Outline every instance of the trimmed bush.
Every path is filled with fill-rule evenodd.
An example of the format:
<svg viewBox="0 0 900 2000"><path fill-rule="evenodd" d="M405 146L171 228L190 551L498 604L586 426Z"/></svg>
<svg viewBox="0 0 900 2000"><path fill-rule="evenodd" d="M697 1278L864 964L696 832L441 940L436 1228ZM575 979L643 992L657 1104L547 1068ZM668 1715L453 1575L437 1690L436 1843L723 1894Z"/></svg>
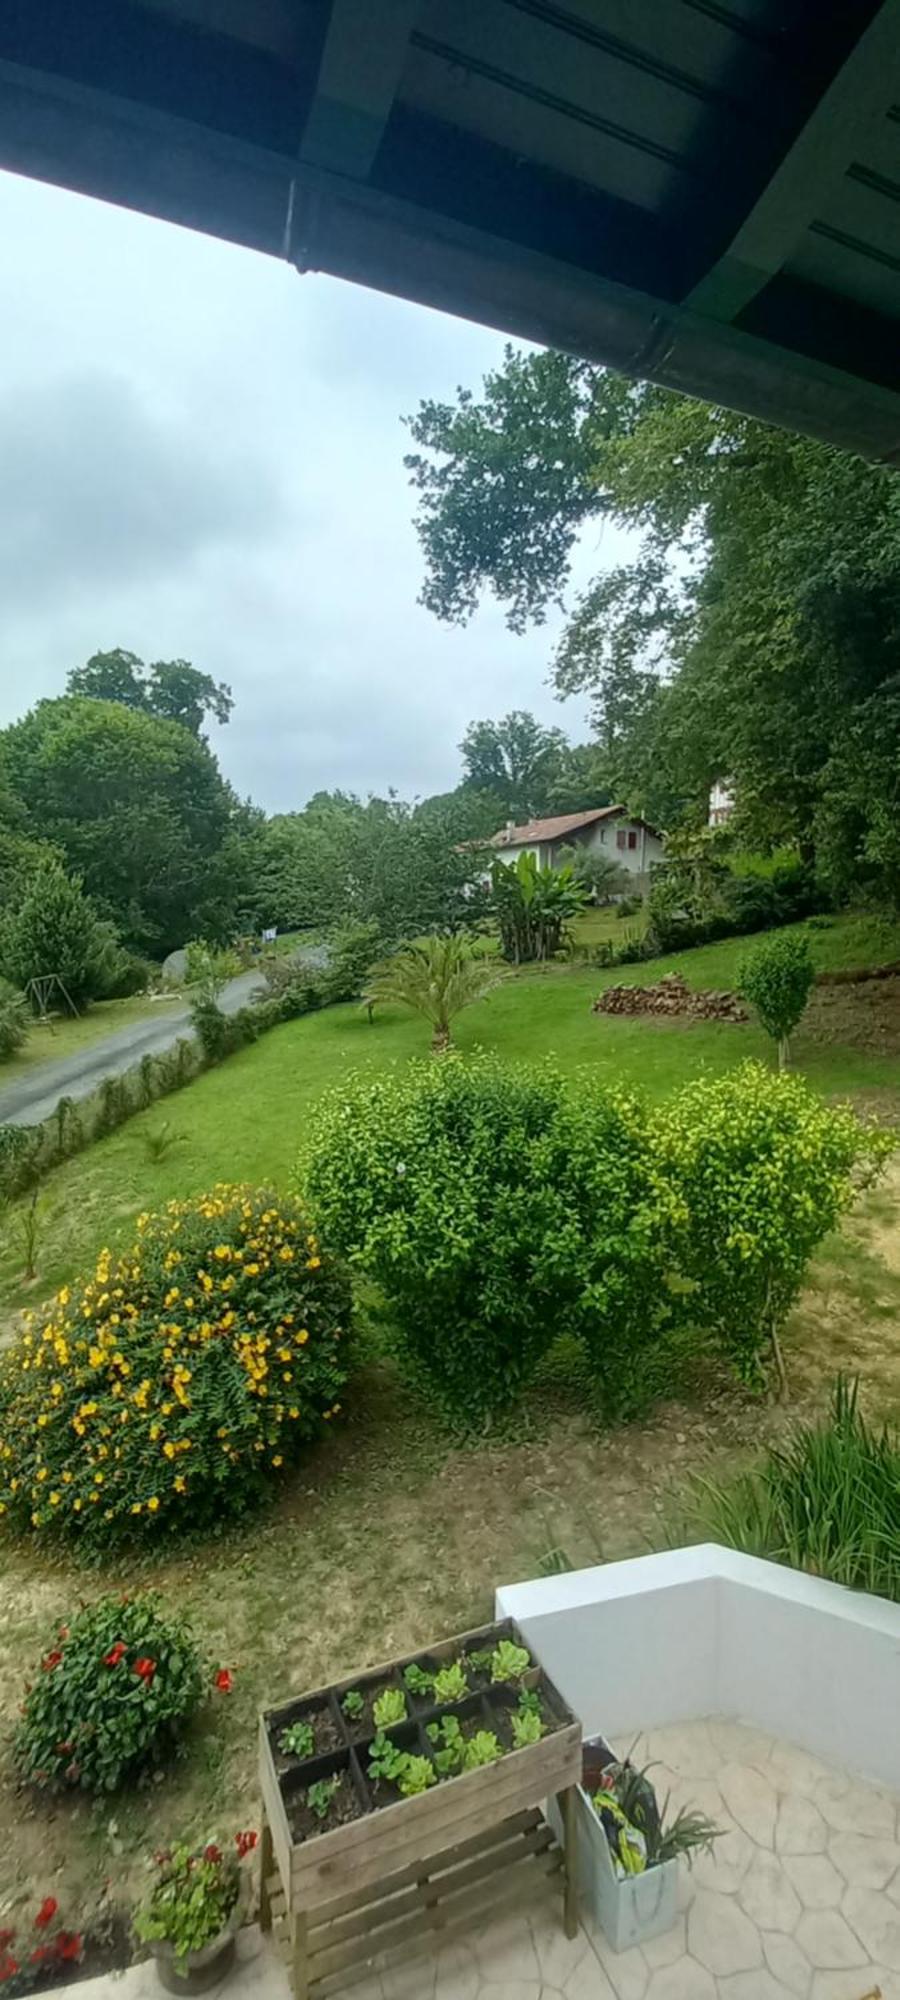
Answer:
<svg viewBox="0 0 900 2000"><path fill-rule="evenodd" d="M54 1632L26 1691L14 1741L14 1757L22 1778L43 1789L74 1789L103 1794L170 1760L183 1730L202 1698L203 1671L199 1652L188 1622L165 1611L158 1595L146 1592L132 1597L108 1596L81 1608L68 1625L60 1625Z"/></svg>
<svg viewBox="0 0 900 2000"><path fill-rule="evenodd" d="M81 876L67 874L60 862L51 859L42 863L31 875L24 898L0 927L0 959L8 976L24 989L30 979L55 974L61 979L72 1002L77 1006L104 993L116 942L114 930L100 919L90 898L84 894Z"/></svg>
<svg viewBox="0 0 900 2000"><path fill-rule="evenodd" d="M575 1094L551 1068L519 1069L483 1057L467 1063L454 1056L413 1065L394 1075L358 1078L322 1102L314 1121L306 1184L326 1238L378 1283L393 1309L406 1358L447 1417L468 1429L507 1409L559 1332L584 1332L590 1343L595 1370L611 1397L672 1314L662 1268L661 1195L652 1182L645 1138L645 1116L633 1099L583 1082Z"/></svg>
<svg viewBox="0 0 900 2000"><path fill-rule="evenodd" d="M137 1242L117 1262L103 1249L92 1276L60 1293L0 1358L0 1509L18 1530L80 1535L96 1543L211 1525L245 1510L268 1491L337 1410L345 1379L344 1342L350 1319L349 1284L341 1271L320 1250L302 1208L264 1189L218 1186L211 1193L139 1218Z"/></svg>
<svg viewBox="0 0 900 2000"><path fill-rule="evenodd" d="M762 1026L777 1044L779 1067L785 1067L789 1059L789 1038L803 1015L815 977L809 946L805 936L795 934L775 937L760 944L742 962L739 973L739 991L755 1008Z"/></svg>
<svg viewBox="0 0 900 2000"><path fill-rule="evenodd" d="M686 1290L685 1309L695 1324L710 1333L740 1377L750 1384L761 1384L770 1356L783 1376L778 1330L800 1293L811 1255L864 1185L873 1179L896 1142L890 1135L864 1127L850 1111L829 1108L801 1079L750 1062L719 1079L690 1085L654 1113L652 1135L658 1171L667 1188L676 1225L671 1254Z"/></svg>

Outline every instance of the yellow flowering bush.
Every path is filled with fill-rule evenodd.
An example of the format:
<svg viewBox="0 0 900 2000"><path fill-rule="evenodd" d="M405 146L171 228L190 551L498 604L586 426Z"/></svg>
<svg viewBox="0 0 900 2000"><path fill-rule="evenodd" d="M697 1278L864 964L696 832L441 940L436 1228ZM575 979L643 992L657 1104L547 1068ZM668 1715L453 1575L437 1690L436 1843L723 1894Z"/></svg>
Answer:
<svg viewBox="0 0 900 2000"><path fill-rule="evenodd" d="M344 1271L321 1250L303 1207L268 1190L219 1185L209 1193L140 1217L135 1245L117 1259L102 1249L92 1276L61 1291L0 1358L0 1514L19 1530L74 1533L101 1541L205 1525L242 1511L279 1479L309 1441L338 1414L346 1374L344 1347L352 1304Z"/></svg>

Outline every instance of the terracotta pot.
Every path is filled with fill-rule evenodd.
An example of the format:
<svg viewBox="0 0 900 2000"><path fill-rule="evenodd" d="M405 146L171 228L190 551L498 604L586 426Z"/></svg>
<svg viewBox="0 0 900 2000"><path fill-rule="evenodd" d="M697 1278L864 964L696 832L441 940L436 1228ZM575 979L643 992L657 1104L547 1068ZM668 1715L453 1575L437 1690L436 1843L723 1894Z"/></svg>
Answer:
<svg viewBox="0 0 900 2000"><path fill-rule="evenodd" d="M197 1951L178 1958L171 1944L165 1940L154 1941L151 1946L159 1982L168 1993L181 1996L201 1995L217 1985L231 1968L235 1960L237 1934L242 1921L243 1898L240 1894L226 1924L209 1943Z"/></svg>

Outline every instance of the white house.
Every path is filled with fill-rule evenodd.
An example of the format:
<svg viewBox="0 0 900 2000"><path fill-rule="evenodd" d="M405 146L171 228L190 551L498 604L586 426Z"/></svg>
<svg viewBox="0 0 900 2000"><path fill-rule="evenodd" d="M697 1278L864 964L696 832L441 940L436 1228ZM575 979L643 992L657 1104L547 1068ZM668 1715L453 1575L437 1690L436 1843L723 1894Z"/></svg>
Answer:
<svg viewBox="0 0 900 2000"><path fill-rule="evenodd" d="M708 815L708 826L715 827L726 824L734 812L735 800L730 781L726 779L719 779L714 782L710 792Z"/></svg>
<svg viewBox="0 0 900 2000"><path fill-rule="evenodd" d="M499 857L514 862L522 852L531 852L541 867L559 867L566 858L563 849L583 848L591 853L607 856L636 877L646 877L652 864L663 858L663 839L659 832L642 818L630 815L623 805L611 805L587 811L534 820L518 826L511 823L492 837L491 846L499 851Z"/></svg>

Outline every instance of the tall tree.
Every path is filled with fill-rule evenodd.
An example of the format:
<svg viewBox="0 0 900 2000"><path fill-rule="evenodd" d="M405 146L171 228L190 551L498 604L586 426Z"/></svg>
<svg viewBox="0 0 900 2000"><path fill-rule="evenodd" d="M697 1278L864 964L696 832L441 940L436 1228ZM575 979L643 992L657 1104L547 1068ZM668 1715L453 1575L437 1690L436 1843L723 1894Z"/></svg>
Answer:
<svg viewBox="0 0 900 2000"><path fill-rule="evenodd" d="M496 722L490 720L474 721L467 727L460 746L464 769L463 784L495 799L500 816L522 821L547 811L554 782L559 778L569 745L561 729L543 726L529 711L514 710Z"/></svg>
<svg viewBox="0 0 900 2000"><path fill-rule="evenodd" d="M235 837L243 822L243 810L223 778L208 746L178 725L113 702L68 696L43 702L0 737L9 781L26 814L30 834L48 839L63 853L67 867L79 874L98 908L115 922L127 941L145 951L162 953L201 932L216 938L229 933L238 886Z"/></svg>
<svg viewBox="0 0 900 2000"><path fill-rule="evenodd" d="M67 693L117 703L181 725L198 737L207 714L222 725L228 722L234 704L230 688L181 659L155 662L147 666L135 655L119 648L108 652L97 652L82 666L71 670L67 679Z"/></svg>
<svg viewBox="0 0 900 2000"><path fill-rule="evenodd" d="M703 813L710 781L724 771L735 778L746 831L755 838L815 844L835 772L835 760L870 740L861 711L891 684L900 664L900 483L887 472L823 446L559 355L520 356L509 350L503 367L487 379L480 402L464 391L455 406L424 403L409 427L419 450L406 459L419 497L419 530L427 565L424 599L442 618L467 618L486 587L496 591L515 630L540 617L564 590L576 535L592 513L643 531L636 560L601 573L576 604L553 665L560 693L588 692L611 783L626 800L664 822ZM890 734L885 761L869 765L881 793L900 752L896 706L887 700L879 711ZM867 833L857 815L858 837L885 892L884 837Z"/></svg>

